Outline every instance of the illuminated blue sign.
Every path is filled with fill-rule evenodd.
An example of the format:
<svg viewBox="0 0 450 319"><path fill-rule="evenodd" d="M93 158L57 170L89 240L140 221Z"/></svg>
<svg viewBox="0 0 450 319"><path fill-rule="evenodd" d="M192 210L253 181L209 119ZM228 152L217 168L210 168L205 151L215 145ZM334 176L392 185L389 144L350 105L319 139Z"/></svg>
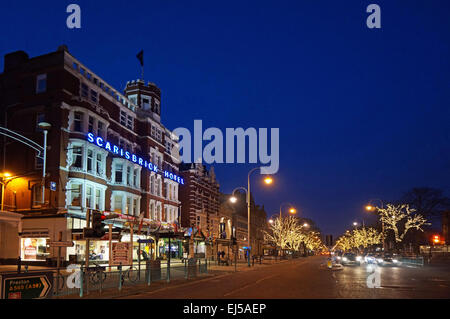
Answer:
<svg viewBox="0 0 450 319"><path fill-rule="evenodd" d="M116 145L104 140L102 137L97 137L91 133L87 133L87 140L92 143L116 155L118 155L130 161L146 168L153 172L158 173L158 167L152 163L136 155L124 150ZM181 177L171 172L165 171L161 171L164 177L172 180L180 184L184 185L184 179Z"/></svg>

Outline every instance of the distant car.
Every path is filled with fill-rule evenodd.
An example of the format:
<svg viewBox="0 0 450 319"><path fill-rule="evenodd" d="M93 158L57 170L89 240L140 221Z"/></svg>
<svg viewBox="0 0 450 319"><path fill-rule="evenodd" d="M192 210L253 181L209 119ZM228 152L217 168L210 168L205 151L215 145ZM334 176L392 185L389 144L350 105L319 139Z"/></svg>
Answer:
<svg viewBox="0 0 450 319"><path fill-rule="evenodd" d="M376 255L371 253L369 253L365 255L364 258L365 263L370 264L376 264L377 262Z"/></svg>
<svg viewBox="0 0 450 319"><path fill-rule="evenodd" d="M333 259L337 262L339 262L337 263L341 262L342 257L343 253L339 251L335 252L333 252L332 255L332 259Z"/></svg>
<svg viewBox="0 0 450 319"><path fill-rule="evenodd" d="M340 263L343 265L361 265L361 260L361 256L358 256L356 254L352 253L345 253L344 255L343 253Z"/></svg>
<svg viewBox="0 0 450 319"><path fill-rule="evenodd" d="M378 265L383 266L398 266L401 264L399 260L399 256L394 254L386 253L376 257L377 263Z"/></svg>

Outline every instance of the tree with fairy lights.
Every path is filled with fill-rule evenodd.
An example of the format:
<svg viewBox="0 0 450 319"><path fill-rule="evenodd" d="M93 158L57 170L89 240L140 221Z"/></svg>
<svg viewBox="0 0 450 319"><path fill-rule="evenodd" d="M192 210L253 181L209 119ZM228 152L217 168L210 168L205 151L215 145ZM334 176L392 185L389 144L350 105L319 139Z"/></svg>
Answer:
<svg viewBox="0 0 450 319"><path fill-rule="evenodd" d="M380 217L385 226L385 230L392 230L394 234L396 243L401 243L409 230L414 229L419 230L423 232L422 226L426 225L430 225L430 223L427 223L427 219L420 214L413 214L417 210L410 208L408 204L401 204L397 205L391 204L387 204L385 208L377 208L378 212L380 213Z"/></svg>
<svg viewBox="0 0 450 319"><path fill-rule="evenodd" d="M317 249L321 247L321 243L320 236L318 236L318 232L312 231L307 231L307 227L299 224L298 218L290 216L286 218L278 218L274 220L268 231L265 232L265 240L279 247L283 250L299 251L303 243L306 247L311 250Z"/></svg>

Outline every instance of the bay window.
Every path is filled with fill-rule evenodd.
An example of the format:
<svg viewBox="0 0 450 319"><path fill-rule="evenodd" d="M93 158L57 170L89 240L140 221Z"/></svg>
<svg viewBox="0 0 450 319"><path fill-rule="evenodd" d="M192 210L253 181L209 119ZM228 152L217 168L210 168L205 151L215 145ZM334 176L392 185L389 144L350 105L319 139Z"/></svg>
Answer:
<svg viewBox="0 0 450 319"><path fill-rule="evenodd" d="M103 167L103 157L101 153L97 153L96 167L96 171L97 175L103 175L104 170Z"/></svg>
<svg viewBox="0 0 450 319"><path fill-rule="evenodd" d="M118 213L122 213L122 200L123 196L121 195L115 195L114 198L114 212Z"/></svg>
<svg viewBox="0 0 450 319"><path fill-rule="evenodd" d="M70 187L70 193L71 197L70 198L70 202L72 206L81 206L81 187L82 185L78 183L72 183Z"/></svg>
<svg viewBox="0 0 450 319"><path fill-rule="evenodd" d="M88 185L87 187L86 185L86 203L85 207L88 208L94 208L94 197L93 187Z"/></svg>
<svg viewBox="0 0 450 319"><path fill-rule="evenodd" d="M72 167L81 168L82 168L82 147L80 146L74 146L72 150Z"/></svg>
<svg viewBox="0 0 450 319"><path fill-rule="evenodd" d="M87 170L88 172L92 172L93 170L93 150L89 149L88 148L87 157Z"/></svg>
<svg viewBox="0 0 450 319"><path fill-rule="evenodd" d="M95 204L94 208L98 210L100 210L101 193L100 189L96 189L95 192Z"/></svg>
<svg viewBox="0 0 450 319"><path fill-rule="evenodd" d="M116 164L115 169L115 182L118 183L122 183L123 171L123 165L121 164Z"/></svg>
<svg viewBox="0 0 450 319"><path fill-rule="evenodd" d="M127 197L126 200L125 214L130 214L131 212L131 197Z"/></svg>
<svg viewBox="0 0 450 319"><path fill-rule="evenodd" d="M84 114L81 112L74 112L74 131L81 132L83 132L83 120Z"/></svg>

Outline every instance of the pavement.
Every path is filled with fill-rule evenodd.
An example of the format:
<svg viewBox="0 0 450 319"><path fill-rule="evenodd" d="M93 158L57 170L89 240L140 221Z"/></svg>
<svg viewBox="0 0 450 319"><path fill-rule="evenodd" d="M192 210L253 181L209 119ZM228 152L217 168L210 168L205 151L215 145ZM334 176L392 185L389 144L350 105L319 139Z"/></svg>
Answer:
<svg viewBox="0 0 450 319"><path fill-rule="evenodd" d="M169 283L163 280L152 282L150 286L146 284L127 286L122 287L121 292L117 288L105 289L100 293L99 291L91 291L81 298L77 295L62 296L54 297L54 299L104 299L125 298L136 295L142 294L153 293L173 289L181 289L196 284L200 284L208 281L213 278L218 279L229 276L231 274L251 272L252 271L277 264L280 264L288 262L288 260L263 260L261 264L256 262L251 268L246 262L238 262L237 266L219 266L213 263L208 266L208 273L199 275L195 278L183 279L185 278L172 279Z"/></svg>

